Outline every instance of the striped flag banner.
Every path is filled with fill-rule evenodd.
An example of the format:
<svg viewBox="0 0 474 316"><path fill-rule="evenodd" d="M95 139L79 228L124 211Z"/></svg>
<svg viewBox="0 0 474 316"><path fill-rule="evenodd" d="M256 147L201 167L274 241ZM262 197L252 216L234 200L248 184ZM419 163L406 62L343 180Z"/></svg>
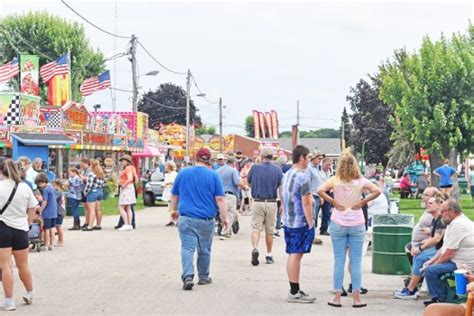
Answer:
<svg viewBox="0 0 474 316"><path fill-rule="evenodd" d="M256 139L260 139L260 127L259 116L258 111L254 110L253 110L254 128L254 138Z"/></svg>
<svg viewBox="0 0 474 316"><path fill-rule="evenodd" d="M64 75L69 73L69 60L67 52L66 54L65 54L54 61L44 65L40 68L40 75L44 83L46 83L52 78L57 75Z"/></svg>
<svg viewBox="0 0 474 316"><path fill-rule="evenodd" d="M19 63L17 58L14 58L13 60L0 67L0 84L3 83L7 82L11 79L19 74Z"/></svg>
<svg viewBox="0 0 474 316"><path fill-rule="evenodd" d="M264 113L266 125L268 136L268 138L273 138L272 121L270 112L266 112Z"/></svg>
<svg viewBox="0 0 474 316"><path fill-rule="evenodd" d="M97 91L106 89L111 87L110 75L110 71L108 70L96 77L92 77L85 80L82 84L80 88L80 90L83 95L84 96L88 96Z"/></svg>

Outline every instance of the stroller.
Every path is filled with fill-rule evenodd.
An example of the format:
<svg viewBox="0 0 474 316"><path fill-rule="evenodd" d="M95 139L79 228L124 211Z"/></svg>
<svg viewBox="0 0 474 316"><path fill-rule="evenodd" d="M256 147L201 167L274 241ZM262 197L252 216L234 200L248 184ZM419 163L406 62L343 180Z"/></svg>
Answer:
<svg viewBox="0 0 474 316"><path fill-rule="evenodd" d="M216 215L217 234L219 236L221 236L222 228L222 222L219 211ZM233 234L238 234L240 227L239 223L238 214L237 217L232 226L232 230Z"/></svg>
<svg viewBox="0 0 474 316"><path fill-rule="evenodd" d="M29 230L28 233L29 245L30 251L34 251L39 252L41 251L41 242L40 238L41 234L41 226L39 222L35 220L31 225Z"/></svg>

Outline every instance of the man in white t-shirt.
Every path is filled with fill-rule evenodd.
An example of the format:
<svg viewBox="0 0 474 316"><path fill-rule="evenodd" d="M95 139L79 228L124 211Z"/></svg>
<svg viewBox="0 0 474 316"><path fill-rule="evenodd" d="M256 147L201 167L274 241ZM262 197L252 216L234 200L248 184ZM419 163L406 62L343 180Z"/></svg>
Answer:
<svg viewBox="0 0 474 316"><path fill-rule="evenodd" d="M447 296L447 291L444 281L440 280L439 276L447 272L453 272L457 269L461 268L461 265L466 265L469 270L474 270L474 225L472 221L463 214L459 202L455 200L451 199L442 204L441 209L441 214L443 222L448 225L445 232L443 240L443 246L434 257L425 263L425 269L424 274L432 300L424 302L426 306L439 302L446 302Z"/></svg>

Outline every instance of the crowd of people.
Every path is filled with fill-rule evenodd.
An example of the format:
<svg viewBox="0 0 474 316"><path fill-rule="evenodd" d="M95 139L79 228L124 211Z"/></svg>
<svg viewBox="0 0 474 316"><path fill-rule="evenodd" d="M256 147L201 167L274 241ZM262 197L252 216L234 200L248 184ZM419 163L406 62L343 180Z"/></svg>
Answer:
<svg viewBox="0 0 474 316"><path fill-rule="evenodd" d="M54 174L45 170L43 162L38 157L32 164L30 159L26 157L20 157L17 162L0 156L0 203L3 203L0 212L0 260L1 274L5 295L5 300L3 306L4 310L15 310L16 306L12 297L13 293L13 279L11 257L13 255L20 278L26 289L26 294L22 297L25 303L30 305L33 301L33 289L31 273L28 267L28 252L33 250L40 251L50 251L65 245L63 225L63 220L66 214L66 198L75 222L69 231L94 231L101 230L102 216L102 202L104 198L104 189L107 178L103 165L99 159L82 158L80 166L69 168L69 179L56 179ZM139 180L130 156L124 155L120 160L124 169L120 172L119 201L118 206L120 210L122 222L118 224L115 228L121 231L133 230L133 206L136 202L136 194L135 183ZM30 242L29 232L35 227L39 227L39 245ZM81 225L79 209L81 202L84 208L84 221Z"/></svg>
<svg viewBox="0 0 474 316"><path fill-rule="evenodd" d="M228 240L232 233L230 228L235 221L239 206L241 212L246 212L247 201L251 212L251 240L250 263L255 266L260 263L259 240L263 230L265 235L265 264L276 263L272 256L273 240L277 235L279 227L283 228L287 255L287 272L289 283L288 302L312 303L316 298L300 289L300 278L301 262L304 254L310 253L313 245L321 244L322 240L316 237L316 226L320 235L329 235L333 246L334 265L332 289L335 297L327 303L333 307L341 307L341 296L347 296L347 292L352 292L354 309L367 306L360 297L368 291L362 285L362 256L365 236L371 216L388 211L389 206L386 191L380 182L362 176L356 158L348 151L343 151L334 172L331 159L316 151L311 153L305 146L296 146L291 154L292 165L288 164L286 158L274 156L271 150L264 149L256 162L241 157L241 153L218 156L217 161L212 161L210 152L206 149L199 150L196 157L196 165L185 169L178 174L172 190L172 209L179 213L178 230L182 245L181 252L183 269L182 278L184 290L191 290L194 285L194 255L197 251L198 284L202 285L212 283L209 272L214 220L217 211L223 226L221 239ZM413 265L412 277L406 280L403 289L394 293L395 297L401 299L415 299L421 279L426 278L431 299L425 303L428 315L435 315L436 308L446 309L451 307L441 304L447 301L444 282L438 278L440 273L451 272L462 267L471 272L474 268L474 229L472 221L463 215L459 202L450 198L435 187L425 186L421 193L426 209L413 231L413 240L407 247L407 254ZM342 285L347 260L351 282L346 292ZM469 273L469 281L474 280Z"/></svg>
<svg viewBox="0 0 474 316"><path fill-rule="evenodd" d="M181 243L182 281L184 290L191 290L194 285L194 257L197 251L198 285L212 284L210 273L211 251L217 217L222 229L219 233L220 240L231 240L240 216L251 215L250 265L260 265L260 238L263 230L265 243L265 264L275 264L272 252L274 239L279 237L282 229L288 257L286 265L289 284L288 302L301 303L313 303L316 298L300 289L301 262L304 255L311 252L313 245L320 245L324 242L317 235L331 237L334 261L332 290L335 296L327 305L338 308L342 306L341 297L352 293L354 309L367 306L360 297L369 291L362 287L362 260L365 236L373 215L387 212L389 207L386 187L377 180L362 175L355 157L347 149L342 153L335 168L332 159L317 151L311 152L306 147L299 145L293 149L290 164L286 156L275 157L272 150L264 149L255 161L245 157L239 151L234 154L220 155L213 161L209 149L201 148L196 154L194 165L180 166L179 170L174 162L168 160L159 171L164 173L163 196L169 196L170 222L165 226L177 226ZM70 168L68 181L57 179L42 171L43 163L37 159L33 162L22 156L17 162L0 157L0 201L6 201L0 212L0 263L5 294L4 309L15 310L15 303L12 298L13 284L11 260L13 256L26 292L22 299L27 305L33 302L33 284L27 261L29 246L28 232L34 222L41 226L41 251L52 250L65 244L62 224L66 212L65 200L70 208L74 219L71 231L97 231L102 229L102 205L105 183L110 175L98 159L83 158L78 168ZM437 308L443 310L455 307L441 304L447 301L446 287L438 275L459 269L474 270L474 229L472 221L464 215L458 202L449 198L447 185L444 181L441 190L427 184L420 193L426 209L413 230L412 240L406 247L407 255L412 267L411 277L406 280L402 290L394 292L394 297L400 299L416 299L421 284L425 279L432 299L425 302L427 315L435 315ZM119 160L121 164L118 208L121 214L116 230L129 231L135 228L134 204L137 200L137 173L130 156L126 155ZM346 291L343 284L346 261L351 281ZM453 175L452 170L437 168L434 173L449 178ZM83 223L78 211L82 202L85 214ZM474 278L470 272L466 277L472 282ZM469 182L472 191L474 179Z"/></svg>

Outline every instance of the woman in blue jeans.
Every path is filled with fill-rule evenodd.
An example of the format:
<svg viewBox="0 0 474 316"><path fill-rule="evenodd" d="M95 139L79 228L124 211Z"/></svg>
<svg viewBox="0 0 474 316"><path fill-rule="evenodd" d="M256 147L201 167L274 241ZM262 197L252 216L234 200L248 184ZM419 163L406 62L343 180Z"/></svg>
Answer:
<svg viewBox="0 0 474 316"><path fill-rule="evenodd" d="M70 231L79 230L81 229L80 224L80 218L78 208L80 204L82 198L81 187L83 182L79 175L78 169L73 167L69 169L68 190L68 205L71 209L73 215L74 221L73 227L69 229Z"/></svg>
<svg viewBox="0 0 474 316"><path fill-rule="evenodd" d="M351 279L353 294L353 307L358 308L367 306L367 304L362 303L360 299L361 277L361 267L363 243L366 231L365 224L365 219L363 214L362 207L372 200L376 198L381 192L379 188L361 175L357 161L347 148L341 155L336 171L336 175L330 178L318 188L318 195L325 200L332 204L333 210L331 217L330 234L333 245L334 264L333 281L335 296L334 300L327 304L334 307L341 307L341 298L344 275L344 271L347 248L349 252ZM361 200L361 193L365 190L370 192L365 198ZM325 192L333 191L334 198Z"/></svg>

